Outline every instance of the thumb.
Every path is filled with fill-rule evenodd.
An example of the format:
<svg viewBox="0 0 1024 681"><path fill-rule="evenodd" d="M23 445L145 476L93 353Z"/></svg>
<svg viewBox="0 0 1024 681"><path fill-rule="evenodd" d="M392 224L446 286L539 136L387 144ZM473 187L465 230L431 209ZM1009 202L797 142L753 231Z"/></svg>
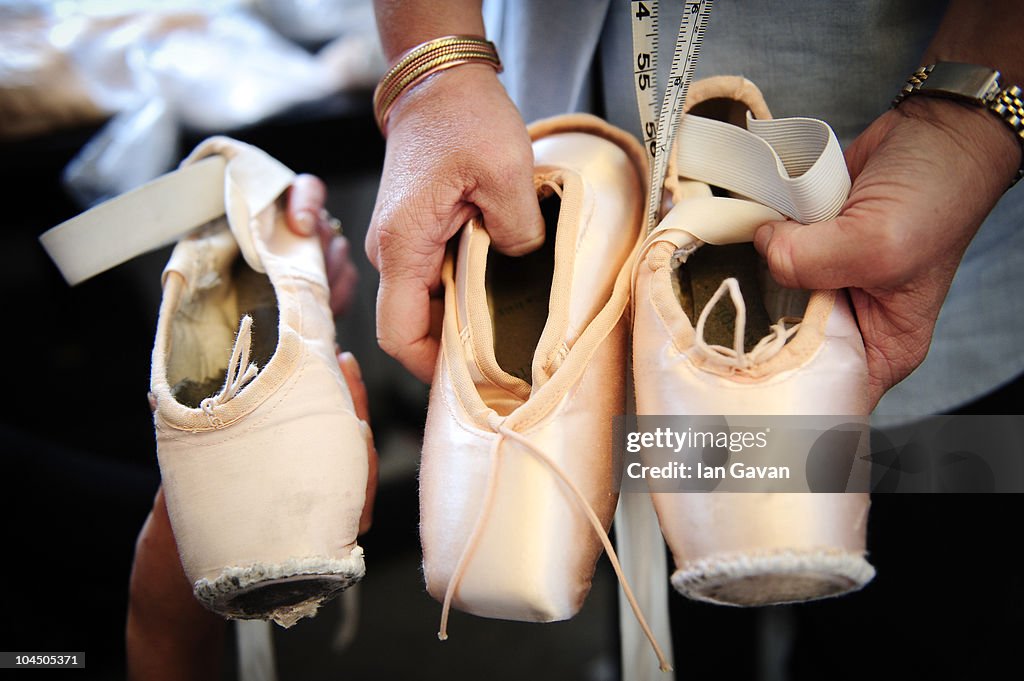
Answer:
<svg viewBox="0 0 1024 681"><path fill-rule="evenodd" d="M528 163L517 164L506 184L494 183L492 191L474 196L474 201L481 212L484 224L494 247L503 254L511 256L520 256L538 249L544 243L546 230L533 180L532 158Z"/></svg>
<svg viewBox="0 0 1024 681"><path fill-rule="evenodd" d="M792 221L779 221L760 226L754 236L754 246L766 260L773 278L781 285L788 288L815 289L833 289L869 283L874 251L870 246L870 241L857 220L842 215L831 220L807 225Z"/></svg>

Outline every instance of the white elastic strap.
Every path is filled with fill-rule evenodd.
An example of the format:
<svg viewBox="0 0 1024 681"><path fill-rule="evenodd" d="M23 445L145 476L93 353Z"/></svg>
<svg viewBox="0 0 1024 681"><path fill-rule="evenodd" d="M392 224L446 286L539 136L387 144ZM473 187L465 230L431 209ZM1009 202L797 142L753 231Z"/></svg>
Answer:
<svg viewBox="0 0 1024 681"><path fill-rule="evenodd" d="M755 120L748 112L746 129L725 122L689 115L683 117L675 147L677 172L680 177L699 180L749 198L804 224L826 220L838 214L848 195L851 183L839 143L833 131L825 122L809 118Z"/></svg>
<svg viewBox="0 0 1024 681"><path fill-rule="evenodd" d="M223 156L212 156L161 177L121 196L101 204L49 230L40 237L40 241L69 284L74 285L137 256L179 239L183 234L224 214L224 174L227 161Z"/></svg>
<svg viewBox="0 0 1024 681"><path fill-rule="evenodd" d="M101 204L49 230L40 237L40 242L70 285L74 285L140 255L177 240L206 223L225 215L245 260L253 269L262 272L263 268L253 243L252 220L278 198L295 179L292 171L259 149L224 137L213 137L201 143L180 169L162 176L136 189Z"/></svg>
<svg viewBox="0 0 1024 681"><path fill-rule="evenodd" d="M646 618L656 640L671 642L671 628L668 609L669 583L664 541L650 495L645 493L624 493L620 497L615 519L616 539L619 560L625 577L632 585L635 598ZM626 599L619 598L619 618L622 664L622 681L675 681L674 671L661 671L657 659L650 655L648 641ZM668 661L674 667L672 648L670 644L664 651Z"/></svg>
<svg viewBox="0 0 1024 681"><path fill-rule="evenodd" d="M256 620L236 620L235 625L239 676L239 681L277 681L271 622Z"/></svg>

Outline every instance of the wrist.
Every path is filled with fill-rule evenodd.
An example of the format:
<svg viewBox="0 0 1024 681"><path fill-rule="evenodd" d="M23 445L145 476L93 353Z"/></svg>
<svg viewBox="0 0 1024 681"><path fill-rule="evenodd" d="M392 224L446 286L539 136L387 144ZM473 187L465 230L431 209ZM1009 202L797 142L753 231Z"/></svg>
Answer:
<svg viewBox="0 0 1024 681"><path fill-rule="evenodd" d="M442 2L401 2L393 0L376 0L375 5L376 22L379 29L383 51L389 66L393 65L405 52L425 42L447 35L464 35L485 36L480 0L446 0Z"/></svg>
<svg viewBox="0 0 1024 681"><path fill-rule="evenodd" d="M374 93L374 113L381 131L386 137L388 120L392 110L402 96L435 74L460 66L485 65L499 73L503 68L494 44L478 36L449 35L422 43L405 52L381 79Z"/></svg>
<svg viewBox="0 0 1024 681"><path fill-rule="evenodd" d="M456 68L435 72L427 77L415 87L408 90L397 100L391 110L388 122L389 132L394 132L409 122L425 119L432 125L439 123L441 118L448 118L459 111L472 109L471 101L491 101L491 93L507 97L495 70L486 64L469 63Z"/></svg>
<svg viewBox="0 0 1024 681"><path fill-rule="evenodd" d="M998 188L1000 194L1015 179L1022 162L1022 148L1020 139L1006 123L990 110L952 99L916 96L907 98L893 111L903 117L929 125L950 137L960 152L971 159L983 181Z"/></svg>
<svg viewBox="0 0 1024 681"><path fill-rule="evenodd" d="M991 127L992 123L998 122L1003 131L1003 135L996 135L1006 140L1012 137L1015 142L1005 153L1010 157L1020 159L1024 142L1024 106L1021 101L1022 94L1020 88L1006 82L1000 71L986 66L963 62L938 61L921 67L910 76L893 101L892 107L901 107L908 99L912 101L935 98L952 100L962 106L954 108L947 107L925 108L926 112L932 111L947 112L961 111L965 108L973 112L984 112L983 116L971 117L980 128ZM1013 186L1024 174L1024 165L1019 164L1007 187ZM998 164L998 158L992 158L993 163ZM923 105L912 105L912 110Z"/></svg>

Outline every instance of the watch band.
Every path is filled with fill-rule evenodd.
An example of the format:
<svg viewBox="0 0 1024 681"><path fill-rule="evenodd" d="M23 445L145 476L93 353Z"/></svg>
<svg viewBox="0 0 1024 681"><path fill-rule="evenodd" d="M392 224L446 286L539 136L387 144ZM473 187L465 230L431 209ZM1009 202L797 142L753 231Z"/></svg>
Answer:
<svg viewBox="0 0 1024 681"><path fill-rule="evenodd" d="M1022 145L1022 163L1011 183L1011 187L1024 177L1024 100L1024 94L1018 85L1003 87L1000 81L1001 75L999 71L987 67L957 62L938 62L920 68L914 72L892 102L893 109L909 96L920 95L949 98L988 109L1010 127Z"/></svg>

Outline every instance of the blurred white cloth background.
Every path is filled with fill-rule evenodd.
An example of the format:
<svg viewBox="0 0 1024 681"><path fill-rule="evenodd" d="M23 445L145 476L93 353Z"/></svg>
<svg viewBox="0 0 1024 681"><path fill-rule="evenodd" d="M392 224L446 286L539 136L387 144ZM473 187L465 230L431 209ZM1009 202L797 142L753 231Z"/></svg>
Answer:
<svg viewBox="0 0 1024 681"><path fill-rule="evenodd" d="M301 102L313 101L346 89L372 88L386 67L376 34L370 0L258 0L254 3L237 0L88 0L82 1L0 0L0 139L25 137L114 115L68 167L64 178L77 199L88 205L129 190L168 170L176 159L178 134L182 126L210 134L252 124ZM287 39L268 25L268 20L289 36L307 43L329 42L314 54Z"/></svg>

